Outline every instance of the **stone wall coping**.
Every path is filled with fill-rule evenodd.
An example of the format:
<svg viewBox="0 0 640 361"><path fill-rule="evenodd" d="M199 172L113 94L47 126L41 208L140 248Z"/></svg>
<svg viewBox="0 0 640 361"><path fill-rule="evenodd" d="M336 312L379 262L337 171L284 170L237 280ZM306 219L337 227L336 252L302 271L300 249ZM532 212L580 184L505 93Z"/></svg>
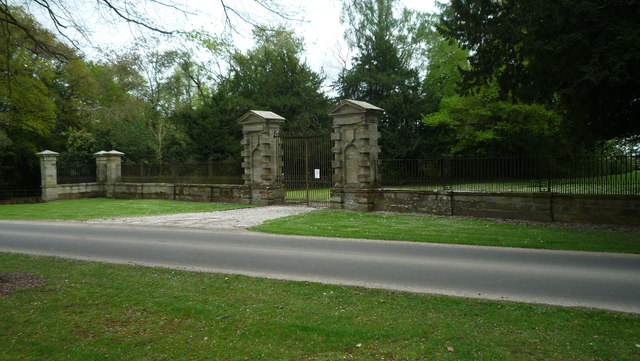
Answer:
<svg viewBox="0 0 640 361"><path fill-rule="evenodd" d="M448 190L428 189L408 189L388 188L375 188L375 191L379 193L401 193L430 194L443 194L448 195L453 193L457 191Z"/></svg>
<svg viewBox="0 0 640 361"><path fill-rule="evenodd" d="M102 185L101 183L95 182L85 182L81 183L66 183L58 184L52 187L67 187L76 186L81 185L79 186L96 185Z"/></svg>
<svg viewBox="0 0 640 361"><path fill-rule="evenodd" d="M484 192L476 191L454 190L427 190L409 189L387 188L376 188L376 192L381 193L404 193L427 194L449 194L465 196L472 196L476 195L487 196L518 197L545 198L552 197L556 198L589 199L602 199L607 200L616 199L625 200L634 199L640 201L640 195L631 195L613 194L609 195L601 194L573 194L550 192Z"/></svg>
<svg viewBox="0 0 640 361"><path fill-rule="evenodd" d="M631 200L629 199L640 201L640 195L633 195L613 194L609 195L601 194L595 194L591 195L587 194L575 194L557 193L553 193L553 197L556 198L588 199L597 200Z"/></svg>
<svg viewBox="0 0 640 361"><path fill-rule="evenodd" d="M114 182L110 184L113 185L144 185L163 186L172 186L176 184L174 183L145 183L139 182L141 183L135 182L127 182L117 181L119 182Z"/></svg>
<svg viewBox="0 0 640 361"><path fill-rule="evenodd" d="M174 185L177 187L183 187L204 188L247 188L247 186L245 185L233 184L202 184L180 183L171 183L169 184ZM140 183L143 184L150 184L148 183Z"/></svg>
<svg viewBox="0 0 640 361"><path fill-rule="evenodd" d="M485 192L477 191L455 190L450 191L455 195L472 196L476 195L487 196L493 196L516 197L520 197L543 198L548 198L556 195L556 193L544 192Z"/></svg>
<svg viewBox="0 0 640 361"><path fill-rule="evenodd" d="M59 153L57 152L52 151L48 150L45 150L43 151L35 154L40 157L45 157L49 156L54 157L59 156Z"/></svg>
<svg viewBox="0 0 640 361"><path fill-rule="evenodd" d="M235 188L239 189L248 187L246 185L234 184L203 184L181 183L148 183L126 182L115 182L110 185L123 186L141 186L168 187L166 186L175 187L182 187L205 188ZM89 184L94 184L92 183L86 183Z"/></svg>

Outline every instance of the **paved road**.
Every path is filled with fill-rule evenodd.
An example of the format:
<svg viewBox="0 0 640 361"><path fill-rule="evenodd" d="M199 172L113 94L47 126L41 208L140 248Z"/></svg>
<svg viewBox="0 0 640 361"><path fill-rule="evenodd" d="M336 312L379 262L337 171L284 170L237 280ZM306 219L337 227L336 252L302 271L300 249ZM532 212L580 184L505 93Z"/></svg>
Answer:
<svg viewBox="0 0 640 361"><path fill-rule="evenodd" d="M460 246L418 243L271 235L242 231L222 231L120 225L44 222L0 221L0 251L59 256L77 259L159 266L295 280L303 280L459 296L597 308L640 313L640 255L629 255L556 251L544 251L488 247Z"/></svg>

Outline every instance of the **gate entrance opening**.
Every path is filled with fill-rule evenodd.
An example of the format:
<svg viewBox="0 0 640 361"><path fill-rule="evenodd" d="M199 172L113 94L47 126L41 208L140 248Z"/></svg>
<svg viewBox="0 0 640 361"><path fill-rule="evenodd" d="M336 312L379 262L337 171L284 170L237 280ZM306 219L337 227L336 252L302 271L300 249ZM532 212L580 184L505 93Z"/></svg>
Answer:
<svg viewBox="0 0 640 361"><path fill-rule="evenodd" d="M332 163L331 141L329 133L324 135L303 136L297 135L285 135L281 136L283 167L282 181L285 191L285 203L299 203L323 207L329 206L330 196L330 189L332 185Z"/></svg>

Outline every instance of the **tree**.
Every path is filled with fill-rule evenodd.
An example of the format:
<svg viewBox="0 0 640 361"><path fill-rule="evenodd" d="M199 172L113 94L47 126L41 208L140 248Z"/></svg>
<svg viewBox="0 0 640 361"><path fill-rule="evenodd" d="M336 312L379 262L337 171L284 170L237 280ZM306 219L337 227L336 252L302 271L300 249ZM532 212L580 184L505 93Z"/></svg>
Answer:
<svg viewBox="0 0 640 361"><path fill-rule="evenodd" d="M244 54L237 52L231 56L229 77L221 87L237 98L234 102L238 104L236 119L249 109L260 109L272 111L286 118L285 128L290 129L299 128L301 119L316 118L328 126L328 118L326 114L329 104L326 98L320 90L323 80L322 76L314 72L300 57L303 50L302 40L294 35L292 31L281 26L273 28L258 28L254 30L255 47Z"/></svg>
<svg viewBox="0 0 640 361"><path fill-rule="evenodd" d="M242 131L241 126L235 121L238 117L238 104L234 103L234 98L229 96L229 89L225 88L223 82L212 95L201 104L193 108L182 108L173 114L173 121L187 138L186 145L181 158L186 160L209 161L235 160L240 163Z"/></svg>
<svg viewBox="0 0 640 361"><path fill-rule="evenodd" d="M349 25L346 35L349 45L357 51L351 69L344 69L336 84L341 97L363 100L385 109L385 113L380 123L382 152L384 157L402 158L419 158L424 156L425 127L420 121L422 114L427 110L418 69L411 66L417 41L408 30L414 25L412 12L404 11L399 17L394 14L397 0L353 0L345 2L341 20Z"/></svg>
<svg viewBox="0 0 640 361"><path fill-rule="evenodd" d="M453 96L458 93L458 84L462 79L459 69L468 69L468 64L467 59L469 52L459 47L457 43L453 43L447 40L433 28L425 34L428 38L428 46L426 47L425 56L428 60L426 67L426 72L423 83L426 101L428 105L426 113L430 113L439 109L440 102L443 98Z"/></svg>
<svg viewBox="0 0 640 361"><path fill-rule="evenodd" d="M229 73L211 91L211 95L203 98L202 102L192 107L183 107L174 114L173 120L178 127L188 138L186 150L190 157L196 160L214 160L239 159L241 147L242 131L236 120L249 109L270 110L285 117L285 130L300 131L306 124L302 119L317 118L326 129L330 126L327 111L329 105L327 100L320 90L323 78L312 70L299 58L303 48L302 40L294 36L292 30L279 26L274 28L258 28L254 29L255 47L244 53L235 51L230 54Z"/></svg>
<svg viewBox="0 0 640 361"><path fill-rule="evenodd" d="M448 37L471 51L469 69L462 72L464 88L469 91L480 85L489 83L496 79L504 96L510 95L519 100L556 106L565 116L565 128L575 141L584 144L592 144L597 141L640 134L640 40L640 2L633 0L552 0L536 1L514 0L451 0L450 11L443 12L442 23L439 30Z"/></svg>
<svg viewBox="0 0 640 361"><path fill-rule="evenodd" d="M14 25L0 26L0 61L0 123L1 127L0 140L5 150L0 157L0 163L2 167L2 177L6 187L37 187L37 161L34 154L51 143L51 137L57 125L56 105L54 99L55 95L51 85L56 82L56 60L46 53L40 53L32 51L34 43L33 39L25 37ZM31 29L32 36L40 42L45 43L61 52L71 53L69 49L58 43L50 33L43 29L26 13L18 8L12 8L13 16ZM4 17L0 12L0 20Z"/></svg>
<svg viewBox="0 0 640 361"><path fill-rule="evenodd" d="M438 135L438 142L435 150L439 151L438 156L491 157L533 157L556 156L563 153L566 143L561 135L560 128L561 116L539 104L515 103L508 99L501 99L496 82L478 89L472 96L450 95L442 99L439 111L426 115L423 120L431 132Z"/></svg>
<svg viewBox="0 0 640 361"><path fill-rule="evenodd" d="M92 129L98 145L102 149L118 149L126 154L127 159L137 161L161 161L168 153L167 145L174 135L175 127L168 117L174 110L173 91L165 85L173 67L173 56L169 53L150 51L143 56L133 52L119 54L106 62L91 64L92 75L96 83L96 100L91 110L87 112L92 121Z"/></svg>

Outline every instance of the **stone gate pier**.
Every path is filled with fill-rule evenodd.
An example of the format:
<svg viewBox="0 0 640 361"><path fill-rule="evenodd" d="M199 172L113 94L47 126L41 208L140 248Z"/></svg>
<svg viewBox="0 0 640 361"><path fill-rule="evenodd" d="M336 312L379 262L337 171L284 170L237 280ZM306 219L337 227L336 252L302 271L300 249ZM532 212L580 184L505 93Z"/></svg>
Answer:
<svg viewBox="0 0 640 361"><path fill-rule="evenodd" d="M365 102L353 100L343 100L337 106L333 108L329 114L333 119L333 130L331 136L333 144L333 186L331 190L331 208L364 211L371 211L374 207L374 191L378 183L377 165L378 155L380 151L378 144L380 133L378 129L378 123L385 110Z"/></svg>
<svg viewBox="0 0 640 361"><path fill-rule="evenodd" d="M243 159L244 177L245 185L251 189L251 204L266 205L283 204L285 193L280 180L283 167L278 134L285 119L279 115L269 111L250 110L236 121L243 126L243 138L242 142L243 148L241 155Z"/></svg>

